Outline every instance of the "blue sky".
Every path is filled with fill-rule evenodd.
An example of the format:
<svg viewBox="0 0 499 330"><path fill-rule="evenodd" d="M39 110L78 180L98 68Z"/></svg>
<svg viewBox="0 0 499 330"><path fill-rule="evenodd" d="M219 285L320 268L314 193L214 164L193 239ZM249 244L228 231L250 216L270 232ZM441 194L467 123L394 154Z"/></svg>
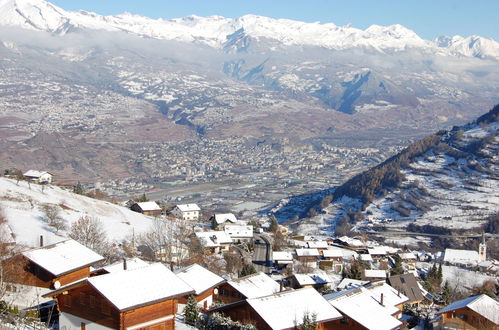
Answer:
<svg viewBox="0 0 499 330"><path fill-rule="evenodd" d="M107 15L117 14L125 12L147 16L153 18L175 18L195 14L200 16L219 15L227 17L236 17L248 14L254 14L277 18L286 18L310 22L319 21L323 23L330 22L340 25L351 24L355 27L364 29L373 24L386 25L401 24L413 30L424 39L432 39L441 35L453 35L458 34L463 36L478 35L499 40L499 0L345 0L202 0L96 0L48 0L56 5L67 10L85 10Z"/></svg>

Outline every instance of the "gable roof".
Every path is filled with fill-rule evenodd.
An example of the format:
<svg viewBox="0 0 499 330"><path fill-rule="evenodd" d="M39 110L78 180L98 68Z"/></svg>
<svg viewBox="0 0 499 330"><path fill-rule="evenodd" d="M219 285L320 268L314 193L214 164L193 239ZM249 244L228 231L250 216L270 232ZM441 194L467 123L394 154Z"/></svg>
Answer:
<svg viewBox="0 0 499 330"><path fill-rule="evenodd" d="M25 257L55 276L59 276L77 269L79 269L104 260L102 256L89 249L83 245L74 240L70 239L65 241L31 250L22 253Z"/></svg>
<svg viewBox="0 0 499 330"><path fill-rule="evenodd" d="M165 266L159 263L155 263L148 266L128 271L116 272L108 274L92 277L87 280L92 286L121 311L127 310L176 297L185 295L195 292L192 288L178 277Z"/></svg>
<svg viewBox="0 0 499 330"><path fill-rule="evenodd" d="M292 261L293 259L292 253L288 251L272 251L272 259L275 261Z"/></svg>
<svg viewBox="0 0 499 330"><path fill-rule="evenodd" d="M280 291L280 285L274 280L267 275L262 272L258 272L241 278L229 281L227 283L247 298L253 298L265 296L273 294Z"/></svg>
<svg viewBox="0 0 499 330"><path fill-rule="evenodd" d="M391 314L397 313L400 311L396 306L404 303L408 301L408 297L404 295L389 285L386 282L374 283L366 287L370 292L373 298L381 304L381 295L383 295L383 305L387 308L391 310Z"/></svg>
<svg viewBox="0 0 499 330"><path fill-rule="evenodd" d="M234 224L230 225L226 225L223 230L232 238L246 238L253 237L253 226L251 225L245 225Z"/></svg>
<svg viewBox="0 0 499 330"><path fill-rule="evenodd" d="M366 269L364 271L364 276L367 278L386 278L386 271L384 270Z"/></svg>
<svg viewBox="0 0 499 330"><path fill-rule="evenodd" d="M228 244L232 243L232 239L231 238L228 234L223 231L208 231L204 232L196 232L196 235L199 240L204 247L218 247L222 245L220 244Z"/></svg>
<svg viewBox="0 0 499 330"><path fill-rule="evenodd" d="M371 330L381 330L394 329L402 325L400 321L391 315L389 311L377 301L373 297L369 291L363 287L355 288L336 294L328 295L324 296L335 308L364 327Z"/></svg>
<svg viewBox="0 0 499 330"><path fill-rule="evenodd" d="M323 274L293 274L297 282L300 286L310 285L323 284L331 283L332 281L330 277L325 273L321 273Z"/></svg>
<svg viewBox="0 0 499 330"><path fill-rule="evenodd" d="M301 249L296 249L296 253L298 257L303 257L310 256L319 257L320 255L320 254L318 250L314 248L310 249L306 248L299 248Z"/></svg>
<svg viewBox="0 0 499 330"><path fill-rule="evenodd" d="M482 294L483 295L474 296L451 303L436 313L439 314L448 312L462 308L467 307L494 323L494 324L499 325L499 302L491 298L486 295Z"/></svg>
<svg viewBox="0 0 499 330"><path fill-rule="evenodd" d="M217 224L221 224L227 222L235 223L238 221L233 213L225 213L223 214L215 214L214 216L217 223Z"/></svg>
<svg viewBox="0 0 499 330"><path fill-rule="evenodd" d="M307 242L308 248L319 248L326 249L328 248L328 244L327 241L309 241Z"/></svg>
<svg viewBox="0 0 499 330"><path fill-rule="evenodd" d="M304 288L296 290L280 292L275 294L258 298L247 299L247 302L272 329L290 329L301 323L305 314L307 313L316 315L316 319L318 323L322 323L341 318L341 314L330 304L313 288Z"/></svg>
<svg viewBox="0 0 499 330"><path fill-rule="evenodd" d="M345 289L356 288L364 285L365 284L369 283L369 281L357 280L358 279L343 278L341 282L338 284L337 289L341 289L341 290Z"/></svg>
<svg viewBox="0 0 499 330"><path fill-rule="evenodd" d="M176 275L191 287L194 289L196 296L226 281L221 277L212 272L205 268L197 264L192 265L175 271Z"/></svg>
<svg viewBox="0 0 499 330"><path fill-rule="evenodd" d="M148 266L150 264L138 258L133 258L129 259L126 259L126 269L127 271L136 269ZM120 261L115 263L102 267L102 269L109 273L126 270L124 268L124 261Z"/></svg>
<svg viewBox="0 0 499 330"><path fill-rule="evenodd" d="M46 174L51 175L51 174L45 171L29 170L23 174L23 176L28 177L36 178L40 178L42 175Z"/></svg>
<svg viewBox="0 0 499 330"><path fill-rule="evenodd" d="M343 251L339 249L329 249L321 251L324 258L343 258Z"/></svg>
<svg viewBox="0 0 499 330"><path fill-rule="evenodd" d="M400 291L409 298L409 302L413 303L414 302L422 301L425 297L421 291L416 278L411 272L406 274L396 275L389 277L389 282L392 287Z"/></svg>
<svg viewBox="0 0 499 330"><path fill-rule="evenodd" d="M182 212L200 211L200 207L196 204L180 204L175 206Z"/></svg>
<svg viewBox="0 0 499 330"><path fill-rule="evenodd" d="M155 201L149 201L147 202L141 202L136 204L140 207L140 209L143 211L161 211L161 209Z"/></svg>

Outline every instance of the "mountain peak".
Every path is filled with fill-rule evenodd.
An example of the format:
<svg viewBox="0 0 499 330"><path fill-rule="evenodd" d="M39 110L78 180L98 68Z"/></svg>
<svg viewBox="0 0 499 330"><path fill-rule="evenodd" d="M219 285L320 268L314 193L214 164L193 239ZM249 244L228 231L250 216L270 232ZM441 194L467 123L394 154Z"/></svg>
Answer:
<svg viewBox="0 0 499 330"><path fill-rule="evenodd" d="M237 31L243 29L246 36L259 40L271 40L283 46L312 46L340 50L356 48L367 48L382 52L389 51L403 51L409 48L428 50L451 55L468 56L499 59L499 42L477 36L464 38L459 36L440 38L434 41L423 40L413 31L399 24L387 26L372 25L365 30L358 29L350 26L337 26L332 23L309 23L287 19L277 19L251 14L232 19L219 16L202 17L194 15L176 19L153 19L143 16L126 13L114 16L105 16L85 11L74 12L66 11L43 0L0 0L0 25L13 26L54 33L66 33L77 30L85 29L115 31L122 31L127 33L159 39L201 43L215 48L224 49L230 36L234 36Z"/></svg>

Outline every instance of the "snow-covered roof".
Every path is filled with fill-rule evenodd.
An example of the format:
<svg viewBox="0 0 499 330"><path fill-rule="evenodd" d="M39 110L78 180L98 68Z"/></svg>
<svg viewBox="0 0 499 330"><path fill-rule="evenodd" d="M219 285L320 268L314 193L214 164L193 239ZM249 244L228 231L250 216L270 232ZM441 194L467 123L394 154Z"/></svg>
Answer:
<svg viewBox="0 0 499 330"><path fill-rule="evenodd" d="M329 249L321 251L324 258L343 258L343 251L339 249Z"/></svg>
<svg viewBox="0 0 499 330"><path fill-rule="evenodd" d="M384 270L379 270L367 269L363 271L366 278L386 278L386 271Z"/></svg>
<svg viewBox="0 0 499 330"><path fill-rule="evenodd" d="M404 260L417 259L416 255L415 254L411 252L406 252L408 253L399 253L398 256L402 259Z"/></svg>
<svg viewBox="0 0 499 330"><path fill-rule="evenodd" d="M196 204L180 204L175 206L182 212L186 212L199 211L201 210L199 206Z"/></svg>
<svg viewBox="0 0 499 330"><path fill-rule="evenodd" d="M359 254L360 260L365 261L373 261L373 259L371 255L369 254Z"/></svg>
<svg viewBox="0 0 499 330"><path fill-rule="evenodd" d="M302 248L300 249L296 249L296 253L298 257L302 257L311 256L319 257L320 255L319 251L316 249L306 249Z"/></svg>
<svg viewBox="0 0 499 330"><path fill-rule="evenodd" d="M469 250L447 249L445 249L443 260L445 262L460 264L474 264L478 263L479 255L477 251Z"/></svg>
<svg viewBox="0 0 499 330"><path fill-rule="evenodd" d="M235 238L248 238L253 237L253 226L251 225L241 225L236 224L232 225L225 225L224 230L230 237Z"/></svg>
<svg viewBox="0 0 499 330"><path fill-rule="evenodd" d="M23 174L23 176L28 177L35 178L39 178L44 175L46 174L51 175L50 173L43 171L31 170L29 170Z"/></svg>
<svg viewBox="0 0 499 330"><path fill-rule="evenodd" d="M258 272L235 280L228 281L229 286L230 285L246 297L249 298L253 298L265 296L273 294L280 291L280 285L275 281L271 278L262 272Z"/></svg>
<svg viewBox="0 0 499 330"><path fill-rule="evenodd" d="M368 253L371 255L385 255L389 252L388 251L387 247L383 246L376 246L378 247L368 248Z"/></svg>
<svg viewBox="0 0 499 330"><path fill-rule="evenodd" d="M365 243L358 239L353 238L346 236L342 236L337 239L345 243L350 246L364 246L365 244Z"/></svg>
<svg viewBox="0 0 499 330"><path fill-rule="evenodd" d="M126 268L127 271L136 269L148 266L149 264L139 258L133 258L129 259L126 259ZM118 261L120 262L113 263L113 264L102 267L102 269L109 273L126 270L124 269L124 261Z"/></svg>
<svg viewBox="0 0 499 330"><path fill-rule="evenodd" d="M312 285L321 284L331 283L332 282L331 278L324 273L325 274L295 274L293 275L300 286Z"/></svg>
<svg viewBox="0 0 499 330"><path fill-rule="evenodd" d="M441 310L436 313L441 314L447 312L467 307L494 323L494 324L499 325L499 302L493 299L486 295L482 294L482 295L475 296L460 300L452 303L448 305Z"/></svg>
<svg viewBox="0 0 499 330"><path fill-rule="evenodd" d="M228 244L232 243L232 239L231 238L228 234L223 231L207 231L205 232L196 232L196 235L204 247L218 247L222 245L220 244Z"/></svg>
<svg viewBox="0 0 499 330"><path fill-rule="evenodd" d="M328 248L328 244L327 241L309 241L307 242L308 248L319 248L326 249Z"/></svg>
<svg viewBox="0 0 499 330"><path fill-rule="evenodd" d="M297 323L301 323L305 314L315 315L318 323L322 323L341 318L341 314L331 305L313 288L304 288L297 290L280 292L273 295L258 298L248 299L247 302L272 329L290 329L295 327Z"/></svg>
<svg viewBox="0 0 499 330"><path fill-rule="evenodd" d="M384 330L397 328L402 325L401 321L392 316L388 310L373 298L370 292L363 287L360 287L349 290L342 294L332 296L328 295L324 296L329 302L332 305L342 313L368 329L373 330Z"/></svg>
<svg viewBox="0 0 499 330"><path fill-rule="evenodd" d="M137 203L142 210L145 211L160 211L161 209L155 201L147 201L149 202L145 202Z"/></svg>
<svg viewBox="0 0 499 330"><path fill-rule="evenodd" d="M175 274L186 283L195 290L195 294L198 295L226 281L221 277L217 275L205 268L197 264L194 264L176 271L175 270Z"/></svg>
<svg viewBox="0 0 499 330"><path fill-rule="evenodd" d="M55 276L58 276L103 260L103 257L74 240L70 239L55 244L24 252L23 255L30 260L46 270Z"/></svg>
<svg viewBox="0 0 499 330"><path fill-rule="evenodd" d="M376 301L381 302L381 294L383 294L383 305L387 308L389 308L392 315L395 313L399 312L399 310L396 306L405 303L410 299L389 285L385 282L381 283L375 283L370 285L366 287L370 292L373 297Z"/></svg>
<svg viewBox="0 0 499 330"><path fill-rule="evenodd" d="M369 281L366 281L354 279L345 278L338 284L337 289L341 290L346 289L359 287L367 283L369 283Z"/></svg>
<svg viewBox="0 0 499 330"><path fill-rule="evenodd" d="M292 253L288 251L273 251L272 254L272 259L275 261L292 261L293 259Z"/></svg>
<svg viewBox="0 0 499 330"><path fill-rule="evenodd" d="M217 223L217 224L221 224L227 222L237 223L237 219L233 213L225 213L223 214L215 214L214 216Z"/></svg>
<svg viewBox="0 0 499 330"><path fill-rule="evenodd" d="M116 272L89 278L88 282L114 305L121 311L131 309L135 307L166 299L189 294L194 291L192 288L178 277L165 266L159 263L155 263L148 266L128 271Z"/></svg>

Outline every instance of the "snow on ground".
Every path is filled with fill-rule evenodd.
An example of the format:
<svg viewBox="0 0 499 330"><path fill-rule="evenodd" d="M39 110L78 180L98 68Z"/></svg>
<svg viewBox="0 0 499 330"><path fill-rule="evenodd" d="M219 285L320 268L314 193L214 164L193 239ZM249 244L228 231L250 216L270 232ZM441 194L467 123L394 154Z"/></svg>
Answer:
<svg viewBox="0 0 499 330"><path fill-rule="evenodd" d="M448 282L452 290L456 290L470 295L470 288L480 286L487 281L498 281L497 277L487 275L481 272L464 269L456 266L448 266L444 265L442 268L443 279L442 283ZM424 262L419 262L415 265L420 269L425 269L429 270L433 264Z"/></svg>
<svg viewBox="0 0 499 330"><path fill-rule="evenodd" d="M49 227L42 208L42 204L54 204L59 206L61 210L60 214L69 229L71 224L81 217L86 215L100 219L109 239L116 242L149 230L154 219L132 211L124 207L107 202L98 200L75 194L56 186L43 186L22 181L17 184L15 179L0 178L0 205L14 234L17 243L33 247L38 245L40 235L44 236L44 244L50 244L66 239L68 231L62 230L57 233L53 227Z"/></svg>

